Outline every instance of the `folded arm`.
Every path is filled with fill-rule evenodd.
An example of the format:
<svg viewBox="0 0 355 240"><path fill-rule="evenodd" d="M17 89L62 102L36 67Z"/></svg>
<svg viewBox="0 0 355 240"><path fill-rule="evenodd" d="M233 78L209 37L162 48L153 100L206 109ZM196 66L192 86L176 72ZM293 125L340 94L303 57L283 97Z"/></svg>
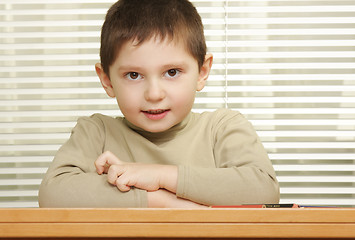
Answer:
<svg viewBox="0 0 355 240"><path fill-rule="evenodd" d="M145 190L147 191L148 207L187 207L189 208L204 207L204 206L185 199L180 198L176 196L177 182L177 166L171 165L132 163L124 162L117 158L113 153L106 151L98 157L95 163L96 170L99 175L107 174L107 182L116 187L123 192L129 192L133 187Z"/></svg>
<svg viewBox="0 0 355 240"><path fill-rule="evenodd" d="M201 207L199 205L187 200L176 197L177 166L130 163L120 161L110 152L103 152L105 140L104 131L104 127L100 124L100 120L93 118L80 118L77 125L73 130L71 137L58 151L41 184L39 192L39 203L40 207ZM93 163L97 160L96 167ZM112 166L111 171L109 166Z"/></svg>
<svg viewBox="0 0 355 240"><path fill-rule="evenodd" d="M207 205L231 205L259 203L279 203L279 186L275 172L269 159L267 153L252 126L243 116L236 114L234 116L228 115L228 119L221 120L219 125L215 127L214 159L217 168L211 168L199 167L197 163L193 166L179 166L177 196Z"/></svg>
<svg viewBox="0 0 355 240"><path fill-rule="evenodd" d="M98 118L81 118L74 129L70 138L58 151L45 176L41 184L39 191L39 203L40 207L147 207L147 195L146 191L137 188L127 192L118 191L116 187L107 182L107 177L103 175L98 175L95 170L94 162L102 152L105 141L104 129Z"/></svg>

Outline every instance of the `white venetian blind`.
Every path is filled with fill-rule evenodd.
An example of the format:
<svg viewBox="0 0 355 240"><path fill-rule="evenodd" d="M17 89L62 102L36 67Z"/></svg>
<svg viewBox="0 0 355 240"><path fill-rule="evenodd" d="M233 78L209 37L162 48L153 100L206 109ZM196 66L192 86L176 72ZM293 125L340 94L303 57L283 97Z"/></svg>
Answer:
<svg viewBox="0 0 355 240"><path fill-rule="evenodd" d="M274 165L281 187L281 203L293 202L306 205L355 206L355 0L310 0L277 0L211 1L195 0L194 3L203 19L209 52L213 52L215 59L212 74L204 91L198 94L194 111L202 111L225 107L241 111L254 125L265 146ZM106 11L114 1L102 0L0 0L0 207L38 207L37 198L39 184L56 151L70 137L70 131L79 116L87 116L97 112L113 116L120 115L115 100L107 98L94 72L94 64L99 61L99 42L100 30Z"/></svg>

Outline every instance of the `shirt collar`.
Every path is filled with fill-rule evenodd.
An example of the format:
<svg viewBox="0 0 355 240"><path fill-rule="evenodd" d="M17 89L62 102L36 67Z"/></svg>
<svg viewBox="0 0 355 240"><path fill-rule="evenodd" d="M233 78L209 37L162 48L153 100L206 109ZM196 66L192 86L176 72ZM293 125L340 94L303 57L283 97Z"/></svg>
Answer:
<svg viewBox="0 0 355 240"><path fill-rule="evenodd" d="M190 112L185 118L182 122L179 123L167 130L162 132L152 133L154 132L149 132L143 129L138 127L130 122L125 118L123 120L126 125L131 129L150 141L155 142L165 142L174 138L178 132L180 132L184 130L190 121L192 117L192 113Z"/></svg>

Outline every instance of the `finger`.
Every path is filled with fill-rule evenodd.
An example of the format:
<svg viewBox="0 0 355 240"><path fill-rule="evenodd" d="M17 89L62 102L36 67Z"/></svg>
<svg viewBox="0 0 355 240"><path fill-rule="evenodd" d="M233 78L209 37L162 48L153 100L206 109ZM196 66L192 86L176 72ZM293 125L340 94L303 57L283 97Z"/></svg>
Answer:
<svg viewBox="0 0 355 240"><path fill-rule="evenodd" d="M102 153L97 159L94 164L95 164L96 170L98 174L103 174L101 173L106 172L108 167L114 164L118 164L122 163L114 154L109 151L105 151L107 152Z"/></svg>
<svg viewBox="0 0 355 240"><path fill-rule="evenodd" d="M118 182L120 186L128 182L128 181L127 177L123 177L124 173L125 173L126 169L124 165L111 165L107 173L107 180L110 184L118 186L117 185ZM124 180L123 180L124 178L126 179ZM118 180L119 178L119 182ZM125 183L122 183L123 182Z"/></svg>
<svg viewBox="0 0 355 240"><path fill-rule="evenodd" d="M98 157L94 163L96 168L96 172L99 174L102 174L104 172L107 159L106 161L106 159L107 157L105 153L102 154Z"/></svg>
<svg viewBox="0 0 355 240"><path fill-rule="evenodd" d="M107 173L109 169L110 165L106 164L105 164L104 168L103 173L107 174Z"/></svg>
<svg viewBox="0 0 355 240"><path fill-rule="evenodd" d="M130 190L129 181L129 180L124 174L126 170L125 166L123 165L111 165L108 171L107 176L107 180L110 184L115 185L120 191L124 191L125 192Z"/></svg>
<svg viewBox="0 0 355 240"><path fill-rule="evenodd" d="M116 186L120 191L125 192L129 191L133 185L129 183L129 179L127 178L123 175L119 176L116 180Z"/></svg>

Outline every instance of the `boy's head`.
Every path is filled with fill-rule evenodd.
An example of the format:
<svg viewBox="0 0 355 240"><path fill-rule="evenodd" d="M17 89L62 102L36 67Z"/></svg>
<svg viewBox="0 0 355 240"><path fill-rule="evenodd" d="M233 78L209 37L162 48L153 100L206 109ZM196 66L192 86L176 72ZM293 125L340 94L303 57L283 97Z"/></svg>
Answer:
<svg viewBox="0 0 355 240"><path fill-rule="evenodd" d="M195 99L196 91L202 90L208 77L212 64L213 58L211 54L206 54L206 48L202 25L200 17L193 6L186 0L121 0L110 8L102 29L101 50L101 62L95 65L98 76L108 96L115 97L121 111L127 120L134 125L149 132L161 132L167 130L183 121L191 110Z"/></svg>
<svg viewBox="0 0 355 240"><path fill-rule="evenodd" d="M178 40L184 42L187 51L197 60L200 69L205 59L206 51L206 45L203 31L203 27L201 19L194 6L188 0L120 0L113 5L108 11L102 28L101 37L101 44L100 53L101 63L103 70L109 77L109 68L113 63L119 53L120 48L126 41L135 41L135 43L140 44L148 40L153 37L158 37L161 39Z"/></svg>

